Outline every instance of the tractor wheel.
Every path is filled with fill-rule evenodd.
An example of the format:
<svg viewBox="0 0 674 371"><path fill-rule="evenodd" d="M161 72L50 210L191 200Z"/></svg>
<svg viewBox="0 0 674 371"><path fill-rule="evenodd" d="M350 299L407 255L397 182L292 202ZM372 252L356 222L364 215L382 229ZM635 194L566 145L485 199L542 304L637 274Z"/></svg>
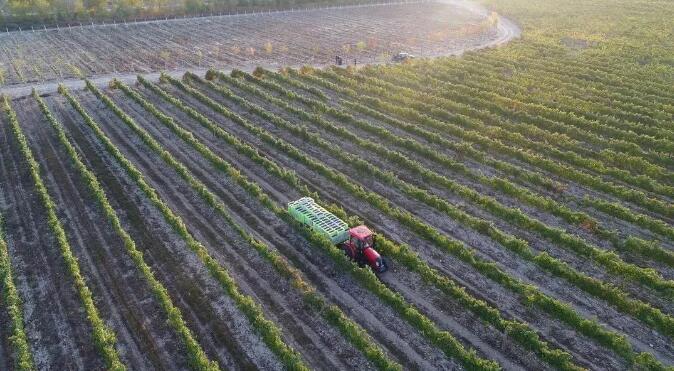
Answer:
<svg viewBox="0 0 674 371"><path fill-rule="evenodd" d="M388 258L382 257L382 267L380 271L377 273L384 273L388 271L391 267L391 264Z"/></svg>

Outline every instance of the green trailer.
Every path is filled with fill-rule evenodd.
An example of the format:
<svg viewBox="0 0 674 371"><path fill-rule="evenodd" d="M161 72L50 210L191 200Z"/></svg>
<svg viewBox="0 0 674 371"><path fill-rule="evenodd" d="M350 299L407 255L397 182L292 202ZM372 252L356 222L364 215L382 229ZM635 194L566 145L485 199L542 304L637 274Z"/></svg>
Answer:
<svg viewBox="0 0 674 371"><path fill-rule="evenodd" d="M288 212L297 220L301 223L308 226L318 233L328 237L336 246L349 238L349 228L346 222L343 221L319 205L311 197L305 197L288 203Z"/></svg>

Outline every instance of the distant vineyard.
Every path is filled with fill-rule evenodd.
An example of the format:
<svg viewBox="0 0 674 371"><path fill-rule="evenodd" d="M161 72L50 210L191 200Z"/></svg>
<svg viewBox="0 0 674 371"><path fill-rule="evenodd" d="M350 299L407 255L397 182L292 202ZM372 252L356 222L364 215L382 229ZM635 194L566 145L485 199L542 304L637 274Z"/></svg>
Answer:
<svg viewBox="0 0 674 371"><path fill-rule="evenodd" d="M169 20L91 25L87 23L50 29L25 29L13 32L0 32L0 85L31 84L98 76L118 77L130 73L147 73L157 71L251 68L259 65L274 68L290 65L321 65L334 63L337 55L348 65L390 61L393 54L403 51L420 56L446 55L467 48L477 47L500 37L495 18L484 13L450 3L416 1L408 3L379 4L309 10L300 9L284 12L214 16Z"/></svg>
<svg viewBox="0 0 674 371"><path fill-rule="evenodd" d="M403 64L352 67L210 70L202 74L138 76L134 82L115 80L105 87L88 80L83 90L61 86L56 93L4 99L0 127L0 275L0 369L17 368L212 369L371 369L568 370L601 369L670 370L674 369L674 65L669 63L674 46L656 37L674 25L674 10L659 1L585 2L528 7L525 0L496 0L494 7L523 22L524 38L502 48L465 53L462 57L413 60ZM309 196L350 225L366 224L376 231L377 250L391 262L391 270L380 275L351 261L325 237L299 224L286 209L287 202ZM626 23L610 33L590 21L608 15ZM558 17L560 11L580 17L579 24ZM645 28L632 35L635 14ZM571 42L567 27L576 30Z"/></svg>

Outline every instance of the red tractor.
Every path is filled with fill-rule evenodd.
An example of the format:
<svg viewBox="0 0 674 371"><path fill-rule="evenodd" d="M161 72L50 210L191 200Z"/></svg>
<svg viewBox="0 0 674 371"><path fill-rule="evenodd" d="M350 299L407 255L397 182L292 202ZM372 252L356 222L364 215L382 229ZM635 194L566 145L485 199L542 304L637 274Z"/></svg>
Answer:
<svg viewBox="0 0 674 371"><path fill-rule="evenodd" d="M309 197L305 197L288 204L288 212L297 220L308 227L330 239L331 242L340 248L353 260L357 262L360 266L369 265L376 273L385 273L388 269L388 264L375 249L375 236L371 230L366 226L362 225L349 229L347 223L336 217L336 216L315 203L313 199Z"/></svg>
<svg viewBox="0 0 674 371"><path fill-rule="evenodd" d="M375 244L375 236L366 225L362 225L349 229L348 233L349 238L338 245L340 247L345 251L346 255L361 265L369 265L375 272L382 273L386 272L388 266L386 262L374 248Z"/></svg>

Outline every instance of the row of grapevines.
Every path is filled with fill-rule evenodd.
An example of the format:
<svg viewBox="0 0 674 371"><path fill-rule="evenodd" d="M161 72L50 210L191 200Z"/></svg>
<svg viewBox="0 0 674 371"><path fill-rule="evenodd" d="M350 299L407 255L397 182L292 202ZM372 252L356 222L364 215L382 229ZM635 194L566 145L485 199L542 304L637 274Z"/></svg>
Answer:
<svg viewBox="0 0 674 371"><path fill-rule="evenodd" d="M56 213L56 205L49 194L47 188L41 179L39 166L33 155L27 140L21 128L15 113L7 96L4 97L5 110L8 116L11 127L19 146L20 151L26 161L37 192L44 208L46 209L48 223L54 235L69 273L74 281L76 288L93 329L93 338L96 345L104 359L107 367L112 370L122 370L126 369L119 356L116 346L116 336L113 330L103 321L95 304L92 293L83 277L78 261L73 252L62 224Z"/></svg>
<svg viewBox="0 0 674 371"><path fill-rule="evenodd" d="M24 328L22 301L14 283L12 271L11 260L7 244L5 240L4 221L3 217L0 213L0 290L2 290L2 301L7 308L10 320L11 341L16 355L15 366L17 370L26 371L35 370L33 358Z"/></svg>
<svg viewBox="0 0 674 371"><path fill-rule="evenodd" d="M82 116L98 138L105 146L108 151L120 164L148 198L162 214L167 222L186 243L189 247L205 265L207 269L223 287L272 351L279 356L284 365L290 369L303 370L308 369L301 356L284 342L282 338L282 333L275 323L265 318L262 307L250 297L241 292L236 282L227 271L190 232L181 217L174 213L172 209L161 199L155 189L146 182L142 173L129 161L122 154L101 129L76 100L70 99L71 104ZM128 124L135 124L132 118L119 108L108 96L104 94L88 80L87 87L115 113L124 122ZM161 156L170 155L165 150Z"/></svg>
<svg viewBox="0 0 674 371"><path fill-rule="evenodd" d="M187 349L190 363L195 370L220 370L216 362L210 361L184 320L180 309L175 306L167 290L155 276L150 267L145 261L142 252L137 249L135 242L124 228L116 212L112 207L102 187L95 174L83 163L79 154L68 138L61 123L57 121L41 97L34 90L33 95L47 119L56 132L59 140L64 147L89 189L96 199L114 230L123 242L128 254L147 282L152 292L162 308L167 313L169 323L179 335ZM64 95L70 95L62 85L60 89Z"/></svg>

